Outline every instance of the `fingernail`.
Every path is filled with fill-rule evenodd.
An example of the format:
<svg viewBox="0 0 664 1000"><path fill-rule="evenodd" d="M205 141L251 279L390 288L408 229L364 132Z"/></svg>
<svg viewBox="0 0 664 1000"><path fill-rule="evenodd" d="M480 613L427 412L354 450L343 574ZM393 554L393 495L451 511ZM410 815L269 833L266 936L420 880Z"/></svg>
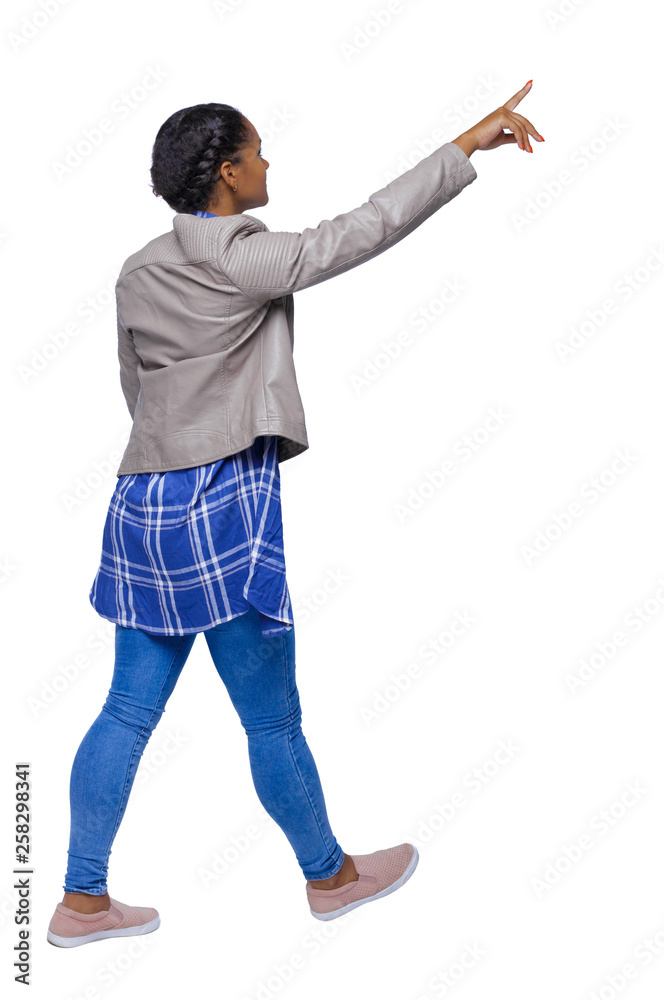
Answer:
<svg viewBox="0 0 664 1000"><path fill-rule="evenodd" d="M528 81L527 81L526 85L524 86L526 86L531 83L532 83L532 79Z"/></svg>
<svg viewBox="0 0 664 1000"><path fill-rule="evenodd" d="M543 136L541 136L541 133L539 136L540 140L545 141Z"/></svg>

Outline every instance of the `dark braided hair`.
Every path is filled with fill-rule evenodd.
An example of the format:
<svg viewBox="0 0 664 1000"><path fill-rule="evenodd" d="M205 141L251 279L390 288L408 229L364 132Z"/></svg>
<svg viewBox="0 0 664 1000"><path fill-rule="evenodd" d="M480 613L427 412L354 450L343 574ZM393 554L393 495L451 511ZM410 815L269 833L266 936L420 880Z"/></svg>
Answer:
<svg viewBox="0 0 664 1000"><path fill-rule="evenodd" d="M190 213L205 209L213 195L219 168L225 160L235 164L242 162L242 148L251 138L245 118L237 108L223 103L207 103L181 109L170 116L159 129L152 149L151 184L154 195L163 198L176 213Z"/></svg>

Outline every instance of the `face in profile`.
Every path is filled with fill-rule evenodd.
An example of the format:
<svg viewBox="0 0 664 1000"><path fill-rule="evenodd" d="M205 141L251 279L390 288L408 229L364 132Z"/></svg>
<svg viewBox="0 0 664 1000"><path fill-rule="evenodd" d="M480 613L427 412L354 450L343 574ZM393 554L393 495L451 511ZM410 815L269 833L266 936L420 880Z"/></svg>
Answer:
<svg viewBox="0 0 664 1000"><path fill-rule="evenodd" d="M257 207L267 204L269 197L267 191L266 174L270 163L262 156L262 143L257 131L251 122L246 120L251 136L243 150L242 177L238 187L241 186L243 198L247 203L245 207Z"/></svg>
<svg viewBox="0 0 664 1000"><path fill-rule="evenodd" d="M246 210L267 205L269 198L267 191L266 176L269 163L262 155L262 143L257 131L251 122L244 118L250 135L242 150L242 161L238 164L232 165L227 161L221 165L221 172L225 174L227 169L231 169L238 186L237 192L233 191L232 177L228 178L229 183L218 181L216 195L207 207L207 211L219 215L240 214Z"/></svg>

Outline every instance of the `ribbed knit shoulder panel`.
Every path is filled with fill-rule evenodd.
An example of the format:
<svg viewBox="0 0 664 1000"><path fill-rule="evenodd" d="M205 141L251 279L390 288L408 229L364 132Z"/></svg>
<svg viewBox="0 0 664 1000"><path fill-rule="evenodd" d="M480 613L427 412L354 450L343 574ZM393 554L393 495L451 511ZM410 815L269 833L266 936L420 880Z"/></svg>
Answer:
<svg viewBox="0 0 664 1000"><path fill-rule="evenodd" d="M122 267L118 280L130 272L145 265L164 262L181 263L187 263L182 250L174 233L170 232L162 235L152 240L141 249L127 258Z"/></svg>
<svg viewBox="0 0 664 1000"><path fill-rule="evenodd" d="M174 215L172 231L161 235L148 242L144 247L127 258L123 265L118 280L130 272L145 265L160 263L186 264L218 259L219 253L239 232L263 231L267 228L263 222L255 217L247 215L220 216L213 218L205 218L189 214L179 214Z"/></svg>
<svg viewBox="0 0 664 1000"><path fill-rule="evenodd" d="M173 220L174 231L189 261L212 260L218 261L220 256L233 240L249 233L267 230L265 224L260 220L250 215L240 214L229 216L219 216L212 218L204 218L191 215L177 214Z"/></svg>

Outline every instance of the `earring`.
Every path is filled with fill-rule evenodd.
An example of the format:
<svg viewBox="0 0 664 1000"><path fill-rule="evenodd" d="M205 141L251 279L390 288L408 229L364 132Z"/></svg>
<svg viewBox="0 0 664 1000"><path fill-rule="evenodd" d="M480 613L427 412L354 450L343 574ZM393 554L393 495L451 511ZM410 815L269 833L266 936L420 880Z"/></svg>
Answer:
<svg viewBox="0 0 664 1000"><path fill-rule="evenodd" d="M236 182L233 189L236 193L238 187Z"/></svg>

